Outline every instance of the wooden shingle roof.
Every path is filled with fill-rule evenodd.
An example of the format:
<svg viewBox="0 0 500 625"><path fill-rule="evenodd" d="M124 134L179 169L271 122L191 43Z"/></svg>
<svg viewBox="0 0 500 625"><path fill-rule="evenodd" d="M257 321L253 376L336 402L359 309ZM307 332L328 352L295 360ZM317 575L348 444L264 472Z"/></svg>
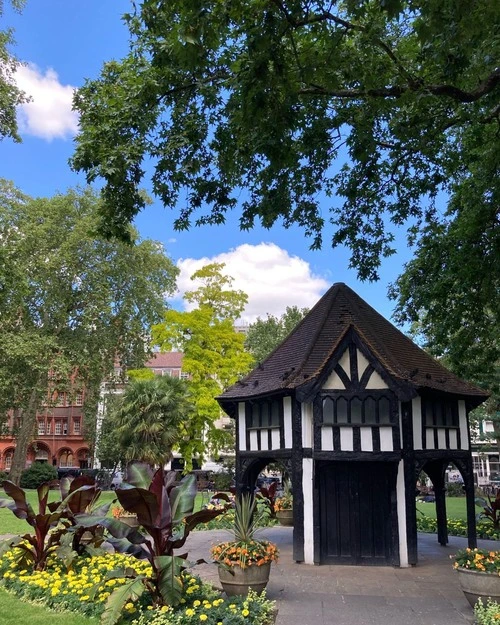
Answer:
<svg viewBox="0 0 500 625"><path fill-rule="evenodd" d="M219 398L222 402L255 397L297 388L314 380L322 371L346 333L352 328L392 378L414 392L424 389L436 390L470 398L472 403L478 405L488 397L487 392L459 378L420 348L342 282L332 286L291 333L270 355L242 380L227 389Z"/></svg>

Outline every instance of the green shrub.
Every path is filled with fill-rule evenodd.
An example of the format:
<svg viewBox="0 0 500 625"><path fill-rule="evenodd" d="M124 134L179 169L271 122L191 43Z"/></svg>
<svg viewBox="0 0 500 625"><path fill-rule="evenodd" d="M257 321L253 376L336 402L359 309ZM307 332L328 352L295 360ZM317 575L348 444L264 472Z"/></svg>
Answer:
<svg viewBox="0 0 500 625"><path fill-rule="evenodd" d="M500 618L500 604L495 601L488 599L486 606L484 606L480 597L474 608L477 625L498 625Z"/></svg>
<svg viewBox="0 0 500 625"><path fill-rule="evenodd" d="M57 469L50 464L34 462L30 467L22 472L20 483L21 488L26 489L36 489L42 484L57 479Z"/></svg>
<svg viewBox="0 0 500 625"><path fill-rule="evenodd" d="M226 471L221 472L213 473L212 478L214 485L214 491L219 492L229 491L232 483L233 477L231 473Z"/></svg>
<svg viewBox="0 0 500 625"><path fill-rule="evenodd" d="M446 489L446 493L448 497L463 497L464 495L464 486L462 483L458 482L451 482L447 484Z"/></svg>
<svg viewBox="0 0 500 625"><path fill-rule="evenodd" d="M9 479L9 475L8 472L2 471L0 471L0 482L1 482L5 480Z"/></svg>

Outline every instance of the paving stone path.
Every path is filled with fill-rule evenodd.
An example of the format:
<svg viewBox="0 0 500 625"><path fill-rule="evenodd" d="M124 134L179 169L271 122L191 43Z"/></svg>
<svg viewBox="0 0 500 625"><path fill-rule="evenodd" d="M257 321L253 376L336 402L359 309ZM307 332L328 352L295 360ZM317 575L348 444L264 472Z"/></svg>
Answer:
<svg viewBox="0 0 500 625"><path fill-rule="evenodd" d="M419 534L419 566L404 569L389 567L315 566L295 563L292 558L292 528L275 527L262 530L261 536L278 543L280 550L280 562L272 566L271 578L267 590L268 597L277 601L278 613L276 625L471 625L474 621L473 612L460 589L458 577L453 570L450 555L467 544L465 538L451 537L448 548L438 545L435 535ZM210 560L209 550L211 545L230 538L230 533L221 531L193 532L187 542L190 559L204 558ZM198 566L196 570L203 578L219 587L216 566L207 564ZM480 541L480 546L495 549L499 544L489 541Z"/></svg>

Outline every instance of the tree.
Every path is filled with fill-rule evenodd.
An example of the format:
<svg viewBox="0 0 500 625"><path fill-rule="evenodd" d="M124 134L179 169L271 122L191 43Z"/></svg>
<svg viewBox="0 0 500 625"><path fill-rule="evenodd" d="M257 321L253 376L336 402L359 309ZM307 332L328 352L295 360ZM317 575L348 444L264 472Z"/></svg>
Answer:
<svg viewBox="0 0 500 625"><path fill-rule="evenodd" d="M192 399L185 381L167 376L156 376L151 379L136 379L129 382L121 400L119 409L115 414L113 423L123 458L128 462L138 461L161 467L170 460L172 448L183 436L188 426L193 410Z"/></svg>
<svg viewBox="0 0 500 625"><path fill-rule="evenodd" d="M139 191L144 172L141 161L148 155L156 162L152 189L166 206L175 207L182 196L176 227L183 230L195 224L224 222L226 212L236 206L240 188L247 190L241 205L240 227L249 230L257 219L267 228L280 219L285 226L301 225L315 247L321 246L328 220L332 245L346 244L351 250L351 264L363 279L376 279L380 259L393 253L393 228L407 223L411 242L424 224L440 222L439 200L443 192L453 198L470 181L472 172L498 170L498 144L500 73L499 10L492 0L427 0L413 3L406 0L328 2L232 0L187 3L181 0L164 3L145 0L133 14L125 16L133 39L130 52L122 61L105 63L99 79L88 81L74 96L82 127L72 165L86 172L89 181L104 178L104 231L126 237L126 225L144 205ZM488 161L496 149L496 163Z"/></svg>
<svg viewBox="0 0 500 625"><path fill-rule="evenodd" d="M33 199L24 195L9 182L0 181L0 334L0 413L13 409L21 420L10 477L17 481L25 463L26 451L34 433L37 410L42 401L53 403L59 390L74 392L77 386L86 388L85 406L86 436L92 440L101 382L112 372L118 357L123 368L142 366L146 358L146 329L161 319L165 306L165 297L173 292L178 271L157 242L139 239L137 233L131 229L131 245L94 237L101 203L91 189L69 191L51 198Z"/></svg>
<svg viewBox="0 0 500 625"><path fill-rule="evenodd" d="M296 306L288 307L287 305L285 312L279 317L268 314L266 319L258 318L255 322L250 325L248 333L245 340L245 347L254 357L257 362L262 362L288 335L296 326L308 312L307 308L300 309Z"/></svg>
<svg viewBox="0 0 500 625"><path fill-rule="evenodd" d="M189 384L195 404L195 411L186 427L186 436L179 446L188 468L194 456L204 459L207 444L212 454L217 455L228 443L225 431L215 428L214 423L220 416L220 408L215 397L249 371L253 357L244 350L244 336L234 330L234 322L241 315L248 298L242 291L231 290L232 278L222 274L224 264L212 263L194 273L191 280L201 280L201 286L184 294L186 302L197 305L194 310L183 312L167 310L162 323L152 327L152 342L163 350L176 348L184 353L182 370L190 376Z"/></svg>
<svg viewBox="0 0 500 625"><path fill-rule="evenodd" d="M11 29L8 29L0 31L0 140L8 136L18 143L21 140L18 134L18 129L16 115L16 107L28 101L26 94L17 88L14 77L16 70L20 64L18 60L8 51L13 42L13 33ZM24 0L11 0L11 6L19 12L24 4ZM3 0L0 3L0 19L3 15Z"/></svg>

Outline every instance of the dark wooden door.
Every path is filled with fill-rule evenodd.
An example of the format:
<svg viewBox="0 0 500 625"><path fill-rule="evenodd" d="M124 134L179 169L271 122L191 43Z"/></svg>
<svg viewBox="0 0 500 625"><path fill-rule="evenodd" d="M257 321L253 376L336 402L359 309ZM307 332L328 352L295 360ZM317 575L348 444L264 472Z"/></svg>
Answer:
<svg viewBox="0 0 500 625"><path fill-rule="evenodd" d="M397 524L392 522L395 518L395 486L396 468L393 463L375 462L332 462L319 467L320 511L321 562L335 564L357 564L382 565L395 563L395 545L397 545Z"/></svg>

